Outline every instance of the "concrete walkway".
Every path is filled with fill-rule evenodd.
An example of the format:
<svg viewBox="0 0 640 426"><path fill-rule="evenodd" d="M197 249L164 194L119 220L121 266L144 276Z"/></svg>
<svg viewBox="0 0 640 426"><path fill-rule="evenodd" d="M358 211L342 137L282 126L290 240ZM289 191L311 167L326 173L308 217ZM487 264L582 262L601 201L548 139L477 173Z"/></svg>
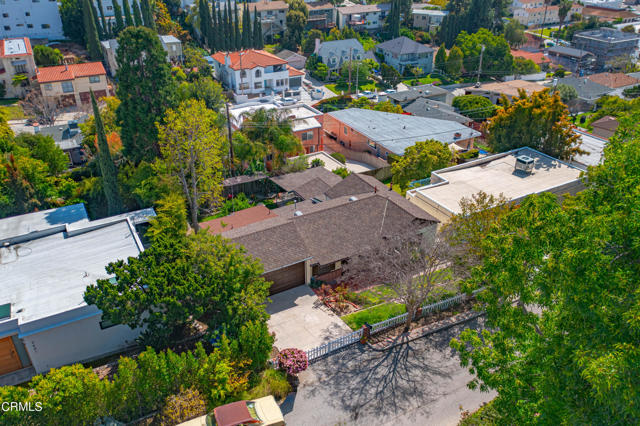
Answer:
<svg viewBox="0 0 640 426"><path fill-rule="evenodd" d="M307 285L302 285L277 294L270 297L271 301L267 306L267 311L271 316L268 322L269 330L276 335L275 345L278 349L293 348L308 350L353 331L336 315L324 305Z"/></svg>

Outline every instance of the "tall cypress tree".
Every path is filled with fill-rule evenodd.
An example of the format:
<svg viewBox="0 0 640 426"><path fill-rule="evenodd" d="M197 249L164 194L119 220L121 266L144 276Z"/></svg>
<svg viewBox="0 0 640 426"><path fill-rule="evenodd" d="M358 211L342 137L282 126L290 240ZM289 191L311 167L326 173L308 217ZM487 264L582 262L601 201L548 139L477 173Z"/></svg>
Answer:
<svg viewBox="0 0 640 426"><path fill-rule="evenodd" d="M92 11L92 6L89 0L83 0L83 20L85 31L86 46L90 57L95 60L103 60L102 53L100 46L100 42L95 20Z"/></svg>
<svg viewBox="0 0 640 426"><path fill-rule="evenodd" d="M222 26L223 30L222 35L223 48L226 52L231 50L231 46L229 34L228 21L228 10L225 6L223 14L223 21Z"/></svg>
<svg viewBox="0 0 640 426"><path fill-rule="evenodd" d="M134 0L133 3L134 22L136 26L141 26L143 25L143 21L141 11L137 0Z"/></svg>
<svg viewBox="0 0 640 426"><path fill-rule="evenodd" d="M101 26L102 26L105 37L105 38L109 38L110 36L110 32L109 27L107 24L104 12L103 3L102 5L102 0L97 0L99 15L100 13L101 22Z"/></svg>
<svg viewBox="0 0 640 426"><path fill-rule="evenodd" d="M113 36L116 38L120 31L122 31L125 27L125 22L124 24L122 9L119 4L117 0L113 0L113 5L115 20L115 25L113 33Z"/></svg>
<svg viewBox="0 0 640 426"><path fill-rule="evenodd" d="M234 38L235 50L239 50L242 48L241 44L241 38L239 25L238 12L237 2L236 1L234 8Z"/></svg>
<svg viewBox="0 0 640 426"><path fill-rule="evenodd" d="M125 23L127 27L132 26L134 26L134 22L131 13L131 8L129 3L128 0L123 0L123 6L125 19Z"/></svg>
<svg viewBox="0 0 640 426"><path fill-rule="evenodd" d="M262 31L261 24L259 21L258 16L256 11L254 11L253 33L253 45L252 47L256 49L261 49L260 45L260 41L262 38Z"/></svg>
<svg viewBox="0 0 640 426"><path fill-rule="evenodd" d="M91 12L96 28L98 34L99 40L103 39L105 35L105 33L102 26L101 26L99 18L98 13L93 2L93 1L90 0L89 5L90 3Z"/></svg>
<svg viewBox="0 0 640 426"><path fill-rule="evenodd" d="M241 44L243 49L251 48L251 22L249 16L249 11L247 3L245 3L243 8L242 21L242 40Z"/></svg>
<svg viewBox="0 0 640 426"><path fill-rule="evenodd" d="M156 27L153 12L149 2L149 0L141 0L141 8L144 25L145 26L154 30L156 29Z"/></svg>
<svg viewBox="0 0 640 426"><path fill-rule="evenodd" d="M256 44L258 49L263 49L264 47L264 40L263 36L262 25L260 21L258 19L258 39Z"/></svg>
<svg viewBox="0 0 640 426"><path fill-rule="evenodd" d="M208 43L209 35L209 28L206 14L205 5L205 0L198 0L198 14L200 25L201 39L203 43ZM210 44L208 48L211 48Z"/></svg>
<svg viewBox="0 0 640 426"><path fill-rule="evenodd" d="M219 45L220 47L220 41L218 24L217 19L216 3L217 2L213 1L210 15L210 26L213 43L211 50L216 51L220 50Z"/></svg>
<svg viewBox="0 0 640 426"><path fill-rule="evenodd" d="M217 49L224 51L225 49L225 40L226 38L224 32L223 15L220 6L218 6L217 11L217 23L216 27L217 37Z"/></svg>
<svg viewBox="0 0 640 426"><path fill-rule="evenodd" d="M98 160L100 171L102 178L102 183L103 189L107 203L108 213L110 216L120 214L123 210L123 204L120 196L117 179L117 169L111 157L104 127L97 104L93 90L90 90L92 104L98 145Z"/></svg>
<svg viewBox="0 0 640 426"><path fill-rule="evenodd" d="M225 32L226 36L229 40L228 43L229 45L228 50L231 51L235 50L234 34L233 25L233 18L232 14L233 12L231 7L230 0L227 0L227 5L225 9L227 13L226 27Z"/></svg>

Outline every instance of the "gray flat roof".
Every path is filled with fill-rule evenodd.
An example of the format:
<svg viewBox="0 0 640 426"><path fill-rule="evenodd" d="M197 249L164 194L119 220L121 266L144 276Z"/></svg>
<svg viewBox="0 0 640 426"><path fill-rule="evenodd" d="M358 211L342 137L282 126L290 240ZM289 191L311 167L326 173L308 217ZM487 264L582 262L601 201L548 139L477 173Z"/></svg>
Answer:
<svg viewBox="0 0 640 426"><path fill-rule="evenodd" d="M48 230L57 227L63 227L67 224L87 224L89 220L85 207L83 203L79 203L73 205L16 216L0 219L0 242L9 241L17 237Z"/></svg>
<svg viewBox="0 0 640 426"><path fill-rule="evenodd" d="M327 113L373 141L382 145L397 155L403 155L406 148L413 146L416 142L434 139L449 144L475 137L480 136L480 132L454 121L404 115L357 108L351 108ZM458 133L461 137L455 137Z"/></svg>
<svg viewBox="0 0 640 426"><path fill-rule="evenodd" d="M459 203L463 197L469 198L480 191L497 196L501 194L511 200L516 200L531 194L547 191L553 188L578 180L583 169L577 167L548 156L530 148L521 148L507 152L487 157L468 163L439 170L432 173L432 183L435 177L439 177L440 182L418 188L412 191L421 195L456 214L461 213ZM516 156L526 155L536 160L533 172L528 175L515 171Z"/></svg>
<svg viewBox="0 0 640 426"><path fill-rule="evenodd" d="M604 149L608 141L591 134L577 130L572 130L577 134L578 134L581 140L580 148L588 153L579 155L574 158L574 162L589 166L595 166L601 163L602 159L603 159Z"/></svg>
<svg viewBox="0 0 640 426"><path fill-rule="evenodd" d="M47 236L0 248L0 304L11 303L12 319L17 318L20 324L38 320L86 306L83 297L86 287L100 278L110 278L104 269L108 263L131 256L137 256L142 250L134 230L126 219L100 228L89 227L86 232L79 231L68 234L62 231Z"/></svg>

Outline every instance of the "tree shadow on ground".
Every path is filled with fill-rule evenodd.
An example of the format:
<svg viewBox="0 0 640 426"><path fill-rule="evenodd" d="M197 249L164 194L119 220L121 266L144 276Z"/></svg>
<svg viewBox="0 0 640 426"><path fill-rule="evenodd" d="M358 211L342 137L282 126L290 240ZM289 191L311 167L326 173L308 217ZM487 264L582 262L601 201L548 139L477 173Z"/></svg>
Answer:
<svg viewBox="0 0 640 426"><path fill-rule="evenodd" d="M330 388L332 397L325 402L333 407L351 413L351 420L357 422L359 417L365 413L372 414L379 419L405 411L418 409L427 413L431 404L447 393L439 386L451 378L451 374L459 369L458 359L455 353L449 346L449 341L467 327L478 328L478 321L474 320L464 324L381 352L357 343L344 351L317 362L311 367L319 383L310 390L311 394Z"/></svg>

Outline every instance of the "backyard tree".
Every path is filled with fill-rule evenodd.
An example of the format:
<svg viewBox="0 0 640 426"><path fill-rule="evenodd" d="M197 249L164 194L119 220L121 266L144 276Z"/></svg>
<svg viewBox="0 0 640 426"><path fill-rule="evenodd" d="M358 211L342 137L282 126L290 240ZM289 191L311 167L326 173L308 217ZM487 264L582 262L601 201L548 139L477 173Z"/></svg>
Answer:
<svg viewBox="0 0 640 426"><path fill-rule="evenodd" d="M525 26L515 19L511 19L504 27L504 36L507 41L511 47L516 48L526 43L527 39L525 33Z"/></svg>
<svg viewBox="0 0 640 426"><path fill-rule="evenodd" d="M117 52L118 69L117 76L119 83L117 87L117 95L121 102L117 110L118 123L121 127L121 135L125 156L135 163L155 158L159 152L157 141L157 130L155 124L163 118L165 110L171 107L173 102L174 83L169 64L166 59L166 54L155 32L145 27L136 27L123 30L118 38L119 46Z"/></svg>
<svg viewBox="0 0 640 426"><path fill-rule="evenodd" d="M157 215L149 220L150 226L145 235L152 241L152 243L164 237L175 238L182 238L187 232L187 213L184 198L179 194L175 193L171 193L159 200L155 209Z"/></svg>
<svg viewBox="0 0 640 426"><path fill-rule="evenodd" d="M442 44L439 48L436 54L434 62L434 68L438 70L445 70L446 65L447 61L447 53L444 44Z"/></svg>
<svg viewBox="0 0 640 426"><path fill-rule="evenodd" d="M638 219L640 174L640 141L637 132L626 133L625 122L622 131L607 145L603 163L587 171L584 191L560 204L556 196L550 193L531 196L504 217L484 235L479 246L484 262L473 271L468 290L484 284L489 288L477 296L488 315L486 328L481 331L466 330L450 344L460 353L462 365L470 368L475 377L469 386L499 392L492 404L501 417L499 423L514 424L529 423L533 419L542 424L580 423L585 424L637 424L640 420L637 385L640 381L640 354L638 343L640 294L638 287L640 249L637 242L640 237L640 228ZM629 121L629 129L638 122Z"/></svg>
<svg viewBox="0 0 640 426"><path fill-rule="evenodd" d="M576 89L572 86L565 84L558 84L556 89L563 103L570 105L570 103L578 98L578 93Z"/></svg>
<svg viewBox="0 0 640 426"><path fill-rule="evenodd" d="M98 280L96 284L88 287L84 297L88 304L93 304L102 310L104 316L115 323L128 325L132 328L145 327L141 335L142 342L157 348L166 346L177 339L197 320L205 322L212 338L219 338L223 333L233 341L241 334L243 326L249 326L266 322L265 302L268 295L269 284L261 276L263 271L260 263L245 254L244 249L220 237L203 232L195 234L178 236L172 235L156 238L151 247L135 257L109 264L106 268L108 273L115 275L115 280ZM268 333L261 333L261 339L272 341Z"/></svg>
<svg viewBox="0 0 640 426"><path fill-rule="evenodd" d="M55 49L45 45L34 45L33 48L34 59L37 66L50 66L61 65L63 58L63 56L59 49Z"/></svg>
<svg viewBox="0 0 640 426"><path fill-rule="evenodd" d="M63 32L66 37L80 44L84 44L85 34L85 28L83 18L83 0L61 0L59 8L60 18L62 22Z"/></svg>
<svg viewBox="0 0 640 426"><path fill-rule="evenodd" d="M189 221L193 229L197 232L200 228L198 220L198 215L202 207L215 207L221 199L222 165L222 148L224 138L217 123L218 117L216 113L207 109L203 101L198 101L192 99L181 103L175 111L171 109L167 110L164 121L167 124L158 124L158 135L161 152L170 172L177 177L180 186L187 201L189 212Z"/></svg>
<svg viewBox="0 0 640 426"><path fill-rule="evenodd" d="M402 190L406 190L411 181L429 177L432 170L437 170L446 167L452 161L453 156L447 144L434 140L420 141L406 149L404 154L392 164L392 179L393 183L399 186Z"/></svg>
<svg viewBox="0 0 640 426"><path fill-rule="evenodd" d="M490 100L482 96L476 95L464 95L462 96L458 96L453 99L452 106L457 109L459 113L475 120L481 121L492 116L497 108Z"/></svg>
<svg viewBox="0 0 640 426"><path fill-rule="evenodd" d="M305 27L307 23L309 13L306 3L302 0L288 0L287 2L289 6L286 16L286 29L284 34L282 43L285 48L297 51L301 43Z"/></svg>
<svg viewBox="0 0 640 426"><path fill-rule="evenodd" d="M347 83L351 83L354 89L357 81L359 85L365 83L368 79L371 73L371 69L370 65L367 61L363 60L355 60L351 61L348 61L343 64L340 70L340 75L343 80Z"/></svg>
<svg viewBox="0 0 640 426"><path fill-rule="evenodd" d="M481 28L477 32L470 34L463 30L456 38L455 45L461 48L464 58L464 67L467 72L476 72L479 68L479 60L482 48L484 46L483 58L481 71L486 72L499 72L512 69L513 57L510 52L510 46L502 35L495 35L485 28Z"/></svg>
<svg viewBox="0 0 640 426"><path fill-rule="evenodd" d="M398 71L393 67L384 63L383 62L380 66L381 77L384 83L394 89L402 81L402 77Z"/></svg>
<svg viewBox="0 0 640 426"><path fill-rule="evenodd" d="M40 90L30 90L27 94L19 103L26 115L31 117L41 124L46 125L53 125L56 119L61 112L60 108L56 103L45 100Z"/></svg>
<svg viewBox="0 0 640 426"><path fill-rule="evenodd" d="M446 63L445 69L447 74L454 78L454 79L460 77L463 67L463 61L464 55L462 51L459 47L454 45L450 51Z"/></svg>
<svg viewBox="0 0 640 426"><path fill-rule="evenodd" d="M536 92L529 96L523 91L511 101L503 97L502 102L504 108L497 111L496 115L486 123L487 141L495 152L502 152L521 147L531 147L553 157L565 160L571 160L574 156L584 152L579 149L579 137L572 130L572 126L568 118L568 110L558 94L551 95L548 89Z"/></svg>
<svg viewBox="0 0 640 426"><path fill-rule="evenodd" d="M93 91L90 92L95 124L98 150L98 161L100 172L102 179L102 186L107 201L108 213L110 216L118 214L123 211L123 207L118 185L117 176L118 172L111 156L105 130L97 103Z"/></svg>

